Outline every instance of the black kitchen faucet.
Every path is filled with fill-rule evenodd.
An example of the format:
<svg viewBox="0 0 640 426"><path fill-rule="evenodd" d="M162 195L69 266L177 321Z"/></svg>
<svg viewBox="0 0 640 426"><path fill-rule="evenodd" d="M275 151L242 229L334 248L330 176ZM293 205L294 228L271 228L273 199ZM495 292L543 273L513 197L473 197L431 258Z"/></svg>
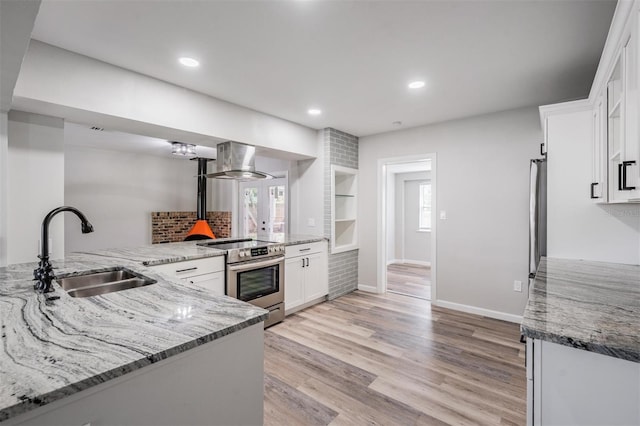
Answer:
<svg viewBox="0 0 640 426"><path fill-rule="evenodd" d="M51 282L55 277L52 266L49 261L48 234L49 223L54 216L65 211L69 211L77 215L81 221L81 227L82 233L89 233L93 232L93 227L84 214L74 207L66 206L62 206L50 211L45 217L42 223L41 234L41 250L39 256L40 261L38 267L34 271L34 289L40 292L45 293L51 291Z"/></svg>

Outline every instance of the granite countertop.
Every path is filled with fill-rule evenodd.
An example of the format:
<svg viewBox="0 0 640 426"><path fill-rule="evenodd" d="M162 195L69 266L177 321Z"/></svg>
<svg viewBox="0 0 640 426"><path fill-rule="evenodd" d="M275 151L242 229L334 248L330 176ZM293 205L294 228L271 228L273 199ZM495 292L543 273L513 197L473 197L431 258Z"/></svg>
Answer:
<svg viewBox="0 0 640 426"><path fill-rule="evenodd" d="M100 270L119 265L157 280L157 284L86 298L72 298L54 282L55 291L44 295L33 291L32 272L37 263L11 265L0 269L0 421L7 419L159 361L265 320L269 312L255 306L224 296L216 296L190 283L155 272L142 264L148 265L222 255L222 251L197 246L191 242L157 245L134 249L103 250L92 253L69 254L64 260L52 260L56 275L61 276L89 270Z"/></svg>
<svg viewBox="0 0 640 426"><path fill-rule="evenodd" d="M522 332L525 336L602 354L635 362L640 362L640 266L588 261L547 258L542 258L529 297L521 327Z"/></svg>
<svg viewBox="0 0 640 426"><path fill-rule="evenodd" d="M283 236L279 235L275 235L268 237L270 241L280 242L286 245L294 245L310 243L329 240L326 237L301 234L287 234Z"/></svg>

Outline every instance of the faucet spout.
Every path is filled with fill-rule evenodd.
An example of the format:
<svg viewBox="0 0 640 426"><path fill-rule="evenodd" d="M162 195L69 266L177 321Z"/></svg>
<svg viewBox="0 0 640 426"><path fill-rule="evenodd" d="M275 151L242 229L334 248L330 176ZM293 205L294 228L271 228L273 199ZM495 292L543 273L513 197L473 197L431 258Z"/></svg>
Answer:
<svg viewBox="0 0 640 426"><path fill-rule="evenodd" d="M68 211L74 213L81 221L81 227L82 233L88 233L93 232L93 227L84 214L74 207L68 206L62 206L50 211L43 220L41 230L41 248L39 256L40 261L38 267L34 271L34 289L43 293L51 291L51 283L55 276L53 269L49 261L48 233L50 222L54 216L61 212Z"/></svg>

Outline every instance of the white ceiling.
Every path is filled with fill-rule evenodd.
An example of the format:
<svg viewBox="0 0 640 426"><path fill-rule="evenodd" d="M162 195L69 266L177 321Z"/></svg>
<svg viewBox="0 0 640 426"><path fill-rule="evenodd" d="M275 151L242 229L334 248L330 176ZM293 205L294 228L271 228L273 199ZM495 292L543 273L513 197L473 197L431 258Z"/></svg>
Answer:
<svg viewBox="0 0 640 426"><path fill-rule="evenodd" d="M190 157L175 156L171 152L171 143L165 139L161 139L122 132L111 130L94 130L87 126L68 122L65 122L64 143L68 146L78 146L124 152L143 155L150 155L188 160ZM217 156L217 149L215 148L198 145L196 148L196 153L198 157L215 159Z"/></svg>
<svg viewBox="0 0 640 426"><path fill-rule="evenodd" d="M587 96L615 7L615 1L560 0L556 1L297 1L215 1L43 0L32 38L313 128L333 127L360 136L398 129L395 120L408 127L525 106L544 104ZM201 67L188 70L177 63L177 57L187 55L201 60ZM411 91L406 83L419 79L426 80L426 88ZM314 118L305 113L310 106L323 109L323 115Z"/></svg>

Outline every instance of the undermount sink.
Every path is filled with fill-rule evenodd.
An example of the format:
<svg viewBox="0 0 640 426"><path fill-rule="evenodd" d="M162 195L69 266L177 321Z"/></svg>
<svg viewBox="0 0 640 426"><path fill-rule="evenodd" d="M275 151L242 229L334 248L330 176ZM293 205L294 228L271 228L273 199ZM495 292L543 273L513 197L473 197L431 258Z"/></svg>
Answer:
<svg viewBox="0 0 640 426"><path fill-rule="evenodd" d="M116 267L109 270L97 272L90 271L77 275L67 277L57 278L56 280L65 291L72 297L88 297L140 287L156 283L156 280L143 276L123 267Z"/></svg>

